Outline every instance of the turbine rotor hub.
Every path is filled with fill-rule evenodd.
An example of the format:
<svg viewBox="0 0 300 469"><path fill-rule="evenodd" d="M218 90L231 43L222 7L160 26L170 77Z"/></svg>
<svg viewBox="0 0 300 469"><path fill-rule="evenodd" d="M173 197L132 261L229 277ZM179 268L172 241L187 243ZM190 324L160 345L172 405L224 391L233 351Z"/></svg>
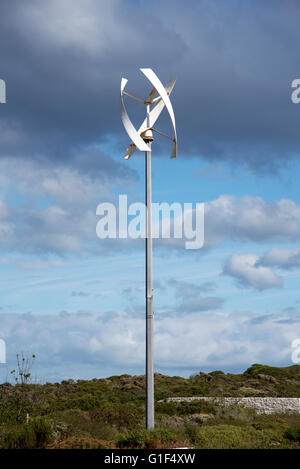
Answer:
<svg viewBox="0 0 300 469"><path fill-rule="evenodd" d="M151 129L147 129L146 131L142 133L142 137L143 139L146 143L150 143L153 142L154 139L153 136Z"/></svg>

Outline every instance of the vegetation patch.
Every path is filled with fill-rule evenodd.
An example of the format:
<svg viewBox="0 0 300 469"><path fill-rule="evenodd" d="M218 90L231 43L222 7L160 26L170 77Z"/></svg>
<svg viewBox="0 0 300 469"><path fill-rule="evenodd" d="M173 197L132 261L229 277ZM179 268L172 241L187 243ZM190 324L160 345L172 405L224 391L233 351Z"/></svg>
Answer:
<svg viewBox="0 0 300 469"><path fill-rule="evenodd" d="M242 374L225 374L219 370L209 373L198 372L189 378L167 376L155 373L155 430L145 431L145 376L135 376L125 375L89 380L65 380L59 383L32 384L28 376L27 363L21 359L21 371L23 362L27 376L22 380L15 380L15 384L6 383L0 384L0 448L5 449L67 449L80 448L84 449L111 448L170 448L183 446L201 448L300 448L300 414L260 415L240 405L222 405L222 399L217 401L198 400L179 402L165 400L170 397L191 397L195 396L220 397L240 397L254 395L277 397L300 397L300 366L296 365L284 368L269 367L265 365L254 364Z"/></svg>

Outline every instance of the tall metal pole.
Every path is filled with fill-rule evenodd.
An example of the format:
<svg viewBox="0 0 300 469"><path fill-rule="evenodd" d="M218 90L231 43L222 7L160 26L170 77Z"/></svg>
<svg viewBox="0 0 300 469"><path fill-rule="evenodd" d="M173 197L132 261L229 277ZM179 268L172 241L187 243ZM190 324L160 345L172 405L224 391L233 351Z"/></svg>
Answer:
<svg viewBox="0 0 300 469"><path fill-rule="evenodd" d="M145 171L146 175L145 179L146 217L146 428L150 429L154 428L154 376L153 353L153 292L152 269L152 199L151 176L151 151L145 151ZM147 126L150 127L150 105L147 103ZM151 141L147 144L151 147Z"/></svg>
<svg viewBox="0 0 300 469"><path fill-rule="evenodd" d="M143 100L125 91L125 87L128 81L125 77L121 79L120 94L120 103L121 119L127 133L131 140L124 157L127 161L132 156L136 149L145 152L145 173L146 221L146 263L146 286L145 290L146 298L146 428L150 429L154 428L154 377L153 354L153 293L152 270L152 213L151 180L151 143L153 139L152 131L156 131L159 134L173 141L173 146L171 158L175 158L177 154L177 139L175 123L175 118L171 102L169 97L176 82L176 78L174 78L164 87L159 79L152 69L148 68L141 68L140 70L150 82L153 87L147 99ZM137 131L130 120L123 101L124 94L147 105L147 117ZM172 138L152 128L165 106L171 120L174 136ZM155 103L151 113L150 119L150 104Z"/></svg>

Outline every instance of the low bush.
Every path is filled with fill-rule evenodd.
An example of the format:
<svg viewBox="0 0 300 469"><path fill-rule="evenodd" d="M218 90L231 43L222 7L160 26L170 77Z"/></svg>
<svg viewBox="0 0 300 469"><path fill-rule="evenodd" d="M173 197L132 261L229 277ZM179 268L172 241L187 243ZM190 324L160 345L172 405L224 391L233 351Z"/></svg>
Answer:
<svg viewBox="0 0 300 469"><path fill-rule="evenodd" d="M34 419L28 424L26 424L18 428L11 429L4 433L2 440L2 449L29 449L42 448L54 438L53 431L52 423L47 420L40 417Z"/></svg>
<svg viewBox="0 0 300 469"><path fill-rule="evenodd" d="M285 431L284 436L288 439L292 441L300 442L300 426L296 426L298 427L290 427Z"/></svg>
<svg viewBox="0 0 300 469"><path fill-rule="evenodd" d="M174 401L164 402L160 402L156 404L156 412L157 412L163 415L173 415L175 414L180 416L189 415L197 413L214 414L216 411L217 406L212 403L208 401L202 400L194 400L189 402L187 401L178 402Z"/></svg>
<svg viewBox="0 0 300 469"><path fill-rule="evenodd" d="M1 449L32 449L36 448L36 440L34 432L31 426L25 425L24 427L9 430L3 434L1 444Z"/></svg>
<svg viewBox="0 0 300 469"><path fill-rule="evenodd" d="M259 449L264 448L279 448L290 447L285 445L283 435L279 432L275 432L271 430L259 431L255 429L250 425L241 426L229 425L214 425L216 426L199 427L195 446L196 448L215 449L251 449L255 448Z"/></svg>
<svg viewBox="0 0 300 469"><path fill-rule="evenodd" d="M120 435L119 439L117 441L117 446L120 448L140 448L144 447L145 442L147 438L148 434L147 430L143 429L139 429L137 430L125 433Z"/></svg>
<svg viewBox="0 0 300 469"><path fill-rule="evenodd" d="M227 405L225 406L221 406L217 407L215 414L216 418L218 418L224 421L230 421L243 422L247 423L253 420L254 419L256 414L254 410L236 405Z"/></svg>
<svg viewBox="0 0 300 469"><path fill-rule="evenodd" d="M90 414L92 421L99 423L102 425L109 425L114 427L120 430L124 428L128 429L132 429L136 428L143 419L143 414L144 408L141 412L136 405L129 404L117 405L119 404L114 405L110 404L93 410Z"/></svg>

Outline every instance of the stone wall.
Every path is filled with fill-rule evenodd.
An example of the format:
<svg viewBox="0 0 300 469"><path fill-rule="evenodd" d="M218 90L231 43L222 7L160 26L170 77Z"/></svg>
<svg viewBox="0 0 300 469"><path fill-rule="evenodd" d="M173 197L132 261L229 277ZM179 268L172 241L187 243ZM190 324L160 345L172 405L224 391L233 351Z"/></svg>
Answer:
<svg viewBox="0 0 300 469"><path fill-rule="evenodd" d="M166 399L167 402L173 401L177 402L197 400L204 400L217 403L218 404L228 405L237 404L253 409L258 413L262 414L283 413L300 413L300 398L287 398L265 397L224 397L220 398L210 397L176 397Z"/></svg>

